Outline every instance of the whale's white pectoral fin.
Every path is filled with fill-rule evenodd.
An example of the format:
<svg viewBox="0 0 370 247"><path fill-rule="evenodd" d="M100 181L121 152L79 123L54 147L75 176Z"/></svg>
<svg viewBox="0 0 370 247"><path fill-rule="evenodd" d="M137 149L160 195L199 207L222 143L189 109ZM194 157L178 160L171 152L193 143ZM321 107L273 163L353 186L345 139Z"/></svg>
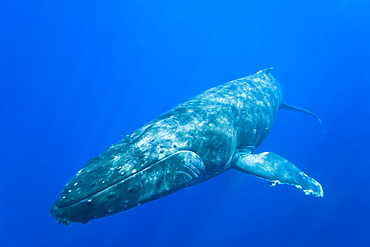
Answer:
<svg viewBox="0 0 370 247"><path fill-rule="evenodd" d="M315 180L308 176L290 162L284 158L272 152L264 152L259 154L241 153L237 154L233 159L232 168L236 169L243 172L259 177L266 180L270 182L272 186L283 183L292 185L301 190L307 195L312 194L318 197L323 197L323 190L320 184Z"/></svg>

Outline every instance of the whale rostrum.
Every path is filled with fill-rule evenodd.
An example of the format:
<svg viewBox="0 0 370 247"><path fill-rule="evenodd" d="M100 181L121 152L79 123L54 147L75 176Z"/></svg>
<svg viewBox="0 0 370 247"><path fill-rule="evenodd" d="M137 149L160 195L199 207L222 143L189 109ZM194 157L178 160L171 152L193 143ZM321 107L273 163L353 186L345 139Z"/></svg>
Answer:
<svg viewBox="0 0 370 247"><path fill-rule="evenodd" d="M270 69L265 69L254 74L210 89L199 95L173 108L111 146L101 154L87 163L65 186L59 197L50 210L51 214L60 223L80 222L85 223L93 219L108 216L160 198L182 189L208 180L230 169L234 169L266 180L273 185L282 184L292 185L301 190L307 195L312 194L317 197L323 197L322 186L286 159L272 152L253 153L270 131L276 114L279 108L293 109L310 114L320 121L318 117L309 111L283 103L281 87L270 73Z"/></svg>

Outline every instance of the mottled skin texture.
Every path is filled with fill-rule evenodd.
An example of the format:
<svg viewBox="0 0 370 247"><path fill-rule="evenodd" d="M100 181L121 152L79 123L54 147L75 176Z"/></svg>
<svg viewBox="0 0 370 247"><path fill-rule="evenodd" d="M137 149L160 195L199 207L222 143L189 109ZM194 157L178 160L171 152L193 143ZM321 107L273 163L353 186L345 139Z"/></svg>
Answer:
<svg viewBox="0 0 370 247"><path fill-rule="evenodd" d="M265 159L257 158L261 163L256 162L256 155L251 162L251 153L263 140L270 130L277 111L282 103L282 92L276 80L270 74L268 69L208 90L201 94L175 107L110 147L100 155L92 160L76 174L74 178L67 184L51 210L51 214L56 217L59 223L80 222L84 223L92 219L107 216L142 204L157 199L186 187L205 181L231 168L235 168L241 171L261 177L273 182L285 182L300 187L299 181L294 184L289 181L280 180L281 172L272 174L270 167L272 163L277 164L274 157L267 155ZM254 172L256 164L260 164L266 174ZM294 166L281 157L276 155L287 166Z"/></svg>

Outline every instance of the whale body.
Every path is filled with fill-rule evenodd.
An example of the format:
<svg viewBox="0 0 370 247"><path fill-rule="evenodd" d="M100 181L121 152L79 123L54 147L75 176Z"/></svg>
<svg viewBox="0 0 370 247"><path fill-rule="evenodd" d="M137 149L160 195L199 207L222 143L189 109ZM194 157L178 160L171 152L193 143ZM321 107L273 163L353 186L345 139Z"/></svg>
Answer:
<svg viewBox="0 0 370 247"><path fill-rule="evenodd" d="M249 76L212 88L197 96L175 107L111 146L103 153L88 162L65 186L59 197L50 210L51 214L60 223L80 222L85 223L93 219L108 216L160 198L187 187L203 182L228 170L233 169L265 179L273 185L280 184L290 184L301 190L306 194L312 194L317 197L323 197L322 186L284 158L272 152L265 152L256 154L252 153L262 142L271 128L276 114L279 108L295 109L316 116L306 110L283 103L281 89L277 81L270 73L270 68Z"/></svg>

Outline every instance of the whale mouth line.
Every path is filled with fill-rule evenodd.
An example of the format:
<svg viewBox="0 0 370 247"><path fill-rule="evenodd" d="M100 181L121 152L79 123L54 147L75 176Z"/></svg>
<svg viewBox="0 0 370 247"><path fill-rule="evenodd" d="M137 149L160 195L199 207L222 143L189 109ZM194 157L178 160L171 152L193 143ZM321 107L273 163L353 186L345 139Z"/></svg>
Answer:
<svg viewBox="0 0 370 247"><path fill-rule="evenodd" d="M157 161L151 165L141 170L134 173L123 179L119 180L104 188L96 191L93 193L82 198L77 201L61 206L55 206L58 208L66 208L72 206L81 202L87 199L107 190L114 186L131 178L137 175L138 174L143 172L148 169L154 165L155 165L160 161Z"/></svg>
<svg viewBox="0 0 370 247"><path fill-rule="evenodd" d="M145 172L145 171L166 159L174 155L179 152L183 151L187 151L185 150L180 150L163 158L148 166L141 170L134 173L123 179L117 181L106 187L96 191L93 193L82 198L77 201L72 202L68 204L66 204L62 206L55 205L56 208L66 208L82 202L83 201L102 192L107 190L116 185L129 179L141 173Z"/></svg>

